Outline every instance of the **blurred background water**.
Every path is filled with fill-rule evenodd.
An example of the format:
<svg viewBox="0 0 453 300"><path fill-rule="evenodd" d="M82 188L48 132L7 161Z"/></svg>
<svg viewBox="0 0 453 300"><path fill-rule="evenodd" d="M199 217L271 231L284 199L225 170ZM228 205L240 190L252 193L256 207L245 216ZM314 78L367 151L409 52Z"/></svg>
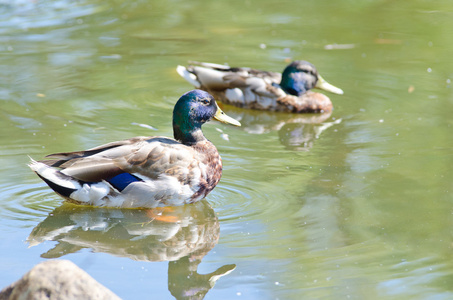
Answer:
<svg viewBox="0 0 453 300"><path fill-rule="evenodd" d="M0 288L12 283L38 262L51 258L68 258L124 299L163 299L204 297L208 299L451 299L453 295L453 183L452 94L453 7L449 1L266 1L181 1L15 0L0 2L0 241ZM224 111L244 123L239 129L212 122L204 127L205 135L216 145L224 160L223 178L215 190L200 204L166 211L84 209L65 204L27 167L28 155L36 159L55 152L79 150L138 135L172 135L171 114L175 101L192 87L176 74L175 66L194 60L281 71L290 60L305 59L316 65L323 77L346 92L341 96L329 94L335 108L331 115L302 115L259 112L223 106ZM175 222L161 223L154 215L166 215Z"/></svg>

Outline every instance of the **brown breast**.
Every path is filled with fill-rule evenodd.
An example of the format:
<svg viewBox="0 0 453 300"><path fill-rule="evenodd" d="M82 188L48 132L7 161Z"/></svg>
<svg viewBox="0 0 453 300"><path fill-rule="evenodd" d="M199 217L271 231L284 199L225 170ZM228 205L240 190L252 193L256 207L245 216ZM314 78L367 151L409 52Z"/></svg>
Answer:
<svg viewBox="0 0 453 300"><path fill-rule="evenodd" d="M219 182L222 174L222 163L221 158L215 146L209 141L205 140L196 144L192 146L199 154L200 160L199 158L200 168L202 164L205 165L205 176L203 176L203 171L199 184L199 189L192 197L193 201L203 198L209 194Z"/></svg>

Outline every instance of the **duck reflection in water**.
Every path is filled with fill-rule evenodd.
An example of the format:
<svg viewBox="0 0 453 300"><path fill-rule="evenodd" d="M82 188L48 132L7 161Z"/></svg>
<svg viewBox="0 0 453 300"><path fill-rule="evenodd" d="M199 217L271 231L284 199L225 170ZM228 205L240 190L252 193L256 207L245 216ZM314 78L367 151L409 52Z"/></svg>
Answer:
<svg viewBox="0 0 453 300"><path fill-rule="evenodd" d="M308 151L313 147L315 140L319 138L324 131L333 126L341 123L342 119L332 119L328 121L331 116L332 111L320 114L293 114L273 112L246 110L230 106L225 108L229 115L241 122L242 129L251 134L264 134L274 131L278 132L280 143L290 150L303 151Z"/></svg>
<svg viewBox="0 0 453 300"><path fill-rule="evenodd" d="M82 207L67 203L57 208L43 221L34 228L28 238L29 245L33 246L46 241L58 241L57 245L40 256L47 258L57 258L67 254L74 253L84 248L89 248L96 252L108 253L112 255L131 258L140 261L169 261L168 274L168 289L176 299L202 299L220 277L226 275L235 269L235 264L225 265L208 274L198 274L197 269L203 258L217 243L219 238L219 223L214 211L205 199L194 204L176 207L167 207L151 209L117 209Z"/></svg>

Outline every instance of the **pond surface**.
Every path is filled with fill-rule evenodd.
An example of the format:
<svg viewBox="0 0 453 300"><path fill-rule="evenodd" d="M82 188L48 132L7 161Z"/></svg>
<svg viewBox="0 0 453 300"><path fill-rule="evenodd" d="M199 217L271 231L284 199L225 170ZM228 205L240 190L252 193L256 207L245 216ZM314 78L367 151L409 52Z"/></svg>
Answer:
<svg viewBox="0 0 453 300"><path fill-rule="evenodd" d="M0 163L0 288L18 279L34 265L50 258L69 259L124 299L188 299L197 295L209 299L453 299L453 95L452 91L453 11L450 0L433 1L182 1L16 0L0 2ZM192 87L176 74L175 66L195 60L280 71L292 59L310 60L327 80L345 91L344 96L329 94L335 108L331 115L300 115L258 112L223 106L225 112L243 122L241 129L213 122L203 127L206 136L216 145L224 160L224 172L220 184L206 199L195 205L164 210L115 210L77 207L62 202L27 166L30 156L38 160L50 153L79 150L138 135L172 135L171 114L175 101Z"/></svg>

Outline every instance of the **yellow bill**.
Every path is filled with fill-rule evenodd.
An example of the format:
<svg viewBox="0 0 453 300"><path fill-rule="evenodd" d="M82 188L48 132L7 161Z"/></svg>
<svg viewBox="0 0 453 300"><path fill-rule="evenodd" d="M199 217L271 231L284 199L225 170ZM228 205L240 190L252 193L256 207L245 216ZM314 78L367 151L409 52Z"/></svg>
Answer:
<svg viewBox="0 0 453 300"><path fill-rule="evenodd" d="M330 84L325 80L318 74L318 80L315 86L316 88L320 89L337 94L343 94L343 90Z"/></svg>
<svg viewBox="0 0 453 300"><path fill-rule="evenodd" d="M230 124L236 126L241 126L241 123L225 114L216 103L217 109L217 111L214 117L214 119L223 123Z"/></svg>

